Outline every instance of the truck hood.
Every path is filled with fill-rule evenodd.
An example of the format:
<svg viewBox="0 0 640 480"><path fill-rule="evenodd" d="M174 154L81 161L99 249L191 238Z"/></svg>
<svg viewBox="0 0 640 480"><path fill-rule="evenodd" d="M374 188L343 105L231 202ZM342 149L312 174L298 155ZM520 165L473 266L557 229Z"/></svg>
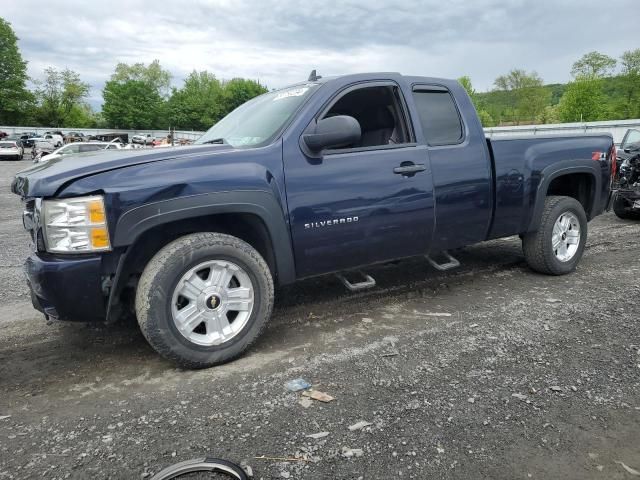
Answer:
<svg viewBox="0 0 640 480"><path fill-rule="evenodd" d="M25 198L32 197L46 197L53 196L61 187L70 182L78 179L112 170L159 161L169 161L189 156L202 155L234 149L229 145L216 145L208 145L155 149L124 150L100 151L59 158L31 167L16 174L11 186L12 192Z"/></svg>

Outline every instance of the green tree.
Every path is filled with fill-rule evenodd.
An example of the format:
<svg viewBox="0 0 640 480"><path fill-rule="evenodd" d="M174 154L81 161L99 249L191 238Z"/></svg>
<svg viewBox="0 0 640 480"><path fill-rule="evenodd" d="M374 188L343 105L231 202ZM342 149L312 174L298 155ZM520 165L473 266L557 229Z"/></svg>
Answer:
<svg viewBox="0 0 640 480"><path fill-rule="evenodd" d="M54 68L47 68L45 71L45 80L36 82L36 97L38 102L37 115L41 123L48 126L60 127L65 125L67 118L74 108L84 105L84 99L88 96L90 85L81 81L79 74L71 70L67 69L59 71Z"/></svg>
<svg viewBox="0 0 640 480"><path fill-rule="evenodd" d="M471 79L467 75L462 77L458 78L458 82L462 85L471 99L475 107L481 123L484 127L496 126L496 122L491 115L486 109L484 103L479 96L473 87Z"/></svg>
<svg viewBox="0 0 640 480"><path fill-rule="evenodd" d="M488 111L484 109L477 109L477 114L480 121L483 127L492 127L497 125L497 123L496 122Z"/></svg>
<svg viewBox="0 0 640 480"><path fill-rule="evenodd" d="M620 75L621 85L621 100L618 109L619 115L623 118L636 118L640 117L640 48L634 50L626 51L621 56L622 71Z"/></svg>
<svg viewBox="0 0 640 480"><path fill-rule="evenodd" d="M606 115L606 111L602 91L601 80L597 78L585 77L578 78L569 84L558 105L558 114L562 122L580 122L595 121L603 119Z"/></svg>
<svg viewBox="0 0 640 480"><path fill-rule="evenodd" d="M574 81L569 83L559 102L557 112L561 122L572 122L593 121L606 119L608 115L608 108L603 89L603 79L611 73L617 64L616 60L606 55L594 51L584 55L574 63L571 71Z"/></svg>
<svg viewBox="0 0 640 480"><path fill-rule="evenodd" d="M496 79L494 83L496 90L508 92L509 96L509 100L510 114L514 122L519 125L521 121L534 121L543 112L545 107L549 104L550 98L550 92L543 85L543 81L536 72L529 73L520 69L513 69L508 74L500 76Z"/></svg>
<svg viewBox="0 0 640 480"><path fill-rule="evenodd" d="M111 80L106 83L103 92L103 102L102 114L110 127L128 129L150 129L163 127L162 120L164 105L164 100L157 91L141 80L127 80L122 82Z"/></svg>
<svg viewBox="0 0 640 480"><path fill-rule="evenodd" d="M123 63L118 63L112 76L111 80L122 83L130 80L141 81L153 88L161 95L167 95L169 91L171 79L171 74L168 70L163 70L158 59L151 62L147 67L142 63L138 63L131 65Z"/></svg>
<svg viewBox="0 0 640 480"><path fill-rule="evenodd" d="M549 124L560 123L561 120L557 105L549 105L545 107L545 108L538 118L538 123L545 124Z"/></svg>
<svg viewBox="0 0 640 480"><path fill-rule="evenodd" d="M103 116L109 126L117 128L144 129L165 128L169 127L165 97L170 86L171 74L161 68L158 60L154 60L147 66L141 63L130 65L120 63L116 66L115 71L110 80L106 82L103 92Z"/></svg>
<svg viewBox="0 0 640 480"><path fill-rule="evenodd" d="M212 74L205 71L199 72L193 71L185 80L184 85L179 89L174 88L168 103L168 111L172 126L184 129L206 130L216 123L225 113L222 102L223 90L221 82Z"/></svg>
<svg viewBox="0 0 640 480"><path fill-rule="evenodd" d="M29 110L32 106L33 98L31 94L26 88L28 77L26 71L27 62L23 60L17 45L17 38L10 24L0 17L0 124L19 124L23 122Z"/></svg>
<svg viewBox="0 0 640 480"><path fill-rule="evenodd" d="M256 81L248 79L235 78L231 80L223 82L223 90L222 103L224 115L223 116L232 111L239 106L254 97L267 92L267 88Z"/></svg>
<svg viewBox="0 0 640 480"><path fill-rule="evenodd" d="M470 77L465 75L459 78L458 77L458 81L463 87L466 91L470 98L473 100L476 95L476 91L473 87Z"/></svg>
<svg viewBox="0 0 640 480"><path fill-rule="evenodd" d="M78 105L74 105L65 119L63 127L72 128L98 128L98 118L88 104L80 104Z"/></svg>
<svg viewBox="0 0 640 480"><path fill-rule="evenodd" d="M595 78L601 78L611 74L617 63L615 59L611 57L596 51L593 51L586 54L573 64L571 73L574 78L584 77Z"/></svg>

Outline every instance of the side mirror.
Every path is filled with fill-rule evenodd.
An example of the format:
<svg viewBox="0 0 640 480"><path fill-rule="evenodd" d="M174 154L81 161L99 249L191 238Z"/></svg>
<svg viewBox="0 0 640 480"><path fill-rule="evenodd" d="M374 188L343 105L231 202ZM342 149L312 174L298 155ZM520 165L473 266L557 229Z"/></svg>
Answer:
<svg viewBox="0 0 640 480"><path fill-rule="evenodd" d="M314 133L307 134L303 135L303 141L310 151L315 152L319 152L327 148L334 148L355 143L359 141L361 137L361 128L359 123L354 117L343 115L325 118L317 122Z"/></svg>

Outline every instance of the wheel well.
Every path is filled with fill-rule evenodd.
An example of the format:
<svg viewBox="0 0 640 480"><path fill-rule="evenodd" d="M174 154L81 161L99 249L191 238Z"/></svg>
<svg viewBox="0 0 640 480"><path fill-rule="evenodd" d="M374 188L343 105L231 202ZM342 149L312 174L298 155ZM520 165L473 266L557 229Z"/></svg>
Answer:
<svg viewBox="0 0 640 480"><path fill-rule="evenodd" d="M131 303L135 295L135 289L139 278L146 265L158 251L173 240L188 234L202 232L212 232L229 234L243 240L257 250L267 263L274 279L278 278L274 251L270 236L265 224L257 215L241 213L229 213L186 219L163 224L152 228L146 231L131 245L126 253L126 260L112 296L112 301L115 308L114 315L119 317L122 307Z"/></svg>
<svg viewBox="0 0 640 480"><path fill-rule="evenodd" d="M256 214L231 213L229 214L217 214L209 216L185 219L160 225L145 231L130 248L127 260L131 273L141 273L148 262L161 248L179 237L193 233L204 232L212 232L228 234L245 241L258 251L267 263L273 275L277 273L272 244L268 231L264 223Z"/></svg>
<svg viewBox="0 0 640 480"><path fill-rule="evenodd" d="M581 203L583 207L588 219L591 219L591 210L595 193L595 184L593 176L587 173L573 173L571 174L563 175L553 179L550 184L547 191L547 196L558 195L572 197Z"/></svg>

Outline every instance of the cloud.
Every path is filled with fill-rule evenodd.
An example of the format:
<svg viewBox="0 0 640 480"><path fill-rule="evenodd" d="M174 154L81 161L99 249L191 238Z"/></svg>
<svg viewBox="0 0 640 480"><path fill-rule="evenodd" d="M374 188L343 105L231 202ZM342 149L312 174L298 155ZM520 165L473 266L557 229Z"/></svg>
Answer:
<svg viewBox="0 0 640 480"><path fill-rule="evenodd" d="M490 89L495 77L515 67L537 71L547 83L568 81L572 62L588 51L595 50L617 57L625 50L640 47L635 37L638 16L623 13L637 11L637 0L609 0L605 8L599 0L536 1L514 0L426 0L419 2L328 0L321 2L238 0L163 2L146 0L98 2L50 0L46 2L24 0L3 5L0 15L13 24L24 57L29 63L29 74L37 80L47 66L73 69L92 85L91 104L100 105L101 89L118 62L149 62L157 58L173 75L173 83L178 86L193 69L213 72L220 78L245 77L257 79L272 88L303 80L314 67L323 75L375 71L398 71L408 74L449 77L469 75L478 90Z"/></svg>

